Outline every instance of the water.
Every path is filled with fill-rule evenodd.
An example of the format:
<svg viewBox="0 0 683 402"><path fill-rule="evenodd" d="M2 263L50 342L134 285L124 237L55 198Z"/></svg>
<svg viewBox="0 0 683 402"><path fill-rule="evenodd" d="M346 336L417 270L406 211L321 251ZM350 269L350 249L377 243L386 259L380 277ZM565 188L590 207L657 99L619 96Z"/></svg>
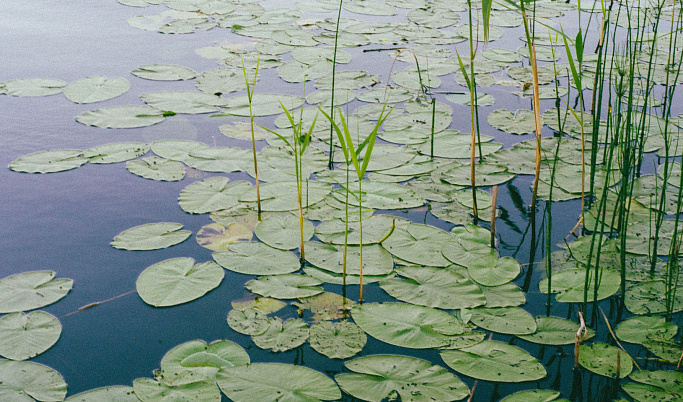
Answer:
<svg viewBox="0 0 683 402"><path fill-rule="evenodd" d="M151 308L134 293L68 316L80 307L134 290L136 277L148 266L167 258L191 256L198 262L211 260L211 252L197 245L194 238L171 248L149 252L115 250L108 244L118 232L147 222L179 222L194 233L211 221L207 215L188 215L177 204L178 193L194 179L177 182L156 182L142 179L127 172L123 164L87 165L72 171L45 175L21 174L0 168L0 204L0 277L31 270L55 270L58 277L73 278L75 287L64 300L42 309L60 318L64 329L57 345L33 360L58 370L68 383L69 395L107 385L132 385L133 379L152 376L165 352L178 344L195 339L229 339L245 347L253 362L281 362L307 365L331 376L344 370L342 362L325 358L305 345L294 351L275 354L255 348L249 337L230 330L225 321L231 301L249 296L242 284L253 277L227 272L223 284L197 301L170 308ZM112 0L89 3L73 0L37 5L18 0L4 0L0 8L0 58L3 62L0 82L18 78L49 77L68 81L98 75L126 77L132 84L131 90L121 97L91 105L75 105L61 95L37 98L0 97L0 135L3 139L0 149L0 164L6 166L17 157L36 151L61 148L84 149L109 142L130 141L150 141L164 137L193 139L209 144L246 146L246 142L233 142L218 133L216 122L201 115L179 116L153 127L124 130L106 130L78 124L73 118L86 111L117 105L140 104L139 95L161 88L171 90L194 89L193 82L157 82L138 79L129 72L144 64L178 64L200 72L216 67L214 61L195 56L194 49L224 41L250 41L220 28L188 35L166 35L134 29L126 21L129 17L164 10L164 6L141 9L123 6ZM499 207L505 211L497 223L501 255L511 255L523 264L542 260L541 245L534 256L530 256L530 219L518 205L529 206L531 177L520 177L499 188ZM559 390L566 399L572 392L573 347L543 347L517 339L512 342L538 357L548 370L548 376L540 382L516 384L494 384L478 381L475 400L493 400L519 390L537 388ZM554 244L573 229L580 207L577 201L553 204ZM388 353L415 356L443 365L436 351L420 351L389 346L370 337L361 355ZM544 315L546 296L538 292L537 283L542 275L543 267L533 271L525 309L535 315ZM281 82L273 70L264 73L257 92L275 84L279 92L301 95L301 86ZM496 107L528 108L528 102L507 93L507 87L493 87L490 91L496 98ZM423 210L409 213L393 212L416 221L448 229L452 226ZM354 69L369 68L387 57L378 53L362 54L358 48L349 51L358 61ZM607 380L583 376L587 401L604 389ZM386 294L376 284L365 288L366 302L388 300ZM565 304L552 306L551 314L575 320L575 311ZM453 110L464 115L451 126L467 133L470 124L463 108ZM515 49L522 44L514 35L498 42ZM509 146L513 142L501 133L486 133ZM357 301L358 287L350 287L346 296ZM458 87L450 78L443 78L445 90ZM496 334L492 339L507 342L514 337ZM341 286L331 285L325 289L342 294ZM275 1L263 2L266 9L280 6ZM528 265L515 283L522 286ZM475 380L459 375L471 389ZM372 71L386 81L387 71ZM361 19L370 18L345 12L345 16ZM541 231L540 212L534 229ZM290 307L283 318L297 314ZM246 177L241 175L230 175L233 180ZM273 117L261 119L266 125ZM489 109L480 115L483 122Z"/></svg>

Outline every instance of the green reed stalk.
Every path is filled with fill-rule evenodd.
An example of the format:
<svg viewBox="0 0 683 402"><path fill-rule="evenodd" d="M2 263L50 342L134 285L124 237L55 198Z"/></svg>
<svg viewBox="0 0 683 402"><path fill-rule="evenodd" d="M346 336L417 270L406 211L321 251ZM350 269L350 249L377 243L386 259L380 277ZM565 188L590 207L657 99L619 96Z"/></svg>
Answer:
<svg viewBox="0 0 683 402"><path fill-rule="evenodd" d="M336 68L336 64L338 45L339 26L341 15L342 8L343 4L343 0L340 0L336 24L335 33L334 51L333 58L331 92L331 99L329 116L331 116L334 120L334 108L335 86ZM330 136L329 140L330 144L328 166L330 170L334 170L333 157L334 152L333 139L333 129L334 128L330 127Z"/></svg>
<svg viewBox="0 0 683 402"><path fill-rule="evenodd" d="M252 148L254 165L257 200L257 217L260 223L262 211L261 206L258 172L258 168L255 145L254 118L255 117L252 110L252 100L258 73L260 60L257 60L256 70L254 74L253 83L250 85L247 75L243 58L242 61L242 66L247 92L249 104L250 121L252 141Z"/></svg>

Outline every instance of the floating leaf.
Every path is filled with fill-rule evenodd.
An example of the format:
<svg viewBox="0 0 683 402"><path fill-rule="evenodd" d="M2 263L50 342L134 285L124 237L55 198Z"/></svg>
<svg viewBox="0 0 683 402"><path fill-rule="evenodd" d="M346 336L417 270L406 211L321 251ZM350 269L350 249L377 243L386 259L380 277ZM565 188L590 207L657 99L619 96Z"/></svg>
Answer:
<svg viewBox="0 0 683 402"><path fill-rule="evenodd" d="M0 280L0 313L7 313L27 311L43 307L53 303L64 297L71 289L74 282L70 279L54 279L56 274L54 271L30 271L8 276Z"/></svg>
<svg viewBox="0 0 683 402"><path fill-rule="evenodd" d="M139 276L136 282L136 289L141 298L147 303L156 307L163 307L181 304L194 300L202 296L219 285L224 276L224 271L219 265L213 262L207 262L194 265L194 259L186 257L164 260L145 269Z"/></svg>
<svg viewBox="0 0 683 402"><path fill-rule="evenodd" d="M173 348L166 353L161 362L161 375L168 385L179 385L185 382L194 382L198 380L198 376L214 381L217 371L232 367L250 364L250 358L244 349L236 343L226 340L215 341L208 345L202 340L193 340L179 345Z"/></svg>
<svg viewBox="0 0 683 402"><path fill-rule="evenodd" d="M317 267L334 273L341 274L344 272L344 265L343 246L316 242L305 242L306 258L309 263ZM363 247L363 274L372 276L387 275L393 270L393 260L390 253L380 245L371 245ZM350 275L360 275L360 247L356 246L348 246L346 252L346 273Z"/></svg>
<svg viewBox="0 0 683 402"><path fill-rule="evenodd" d="M239 204L238 198L246 191L252 187L250 183L243 181L228 183L229 179L227 177L217 176L196 182L184 188L181 193L179 199L180 208L189 213L198 214L213 212L233 207Z"/></svg>
<svg viewBox="0 0 683 402"><path fill-rule="evenodd" d="M84 113L76 117L76 121L83 124L104 128L134 128L150 126L161 122L165 120L164 112L154 108L146 106L113 106Z"/></svg>
<svg viewBox="0 0 683 402"><path fill-rule="evenodd" d="M38 78L29 78L27 79L21 79L5 81L3 90L5 94L12 96L25 97L37 97L57 94L62 92L64 87L69 83L58 79Z"/></svg>
<svg viewBox="0 0 683 402"><path fill-rule="evenodd" d="M298 209L298 197L296 189L296 182L290 181L288 182L278 182L261 184L260 189L261 205L262 211L290 211ZM302 189L302 198L308 201L307 205L311 205L323 200L326 195L330 192L331 186L327 184L314 182L306 186ZM245 190L239 197L239 201L246 202L256 202L257 200L255 187Z"/></svg>
<svg viewBox="0 0 683 402"><path fill-rule="evenodd" d="M109 386L90 390L71 396L64 401L66 402L138 402L139 400L134 393L133 387L127 386Z"/></svg>
<svg viewBox="0 0 683 402"><path fill-rule="evenodd" d="M269 326L268 318L266 313L257 308L247 308L245 309L235 309L231 310L227 317L228 324L233 330L246 335L259 335L265 332Z"/></svg>
<svg viewBox="0 0 683 402"><path fill-rule="evenodd" d="M620 367L619 378L624 378L630 374L634 365L628 354L622 352L619 356L619 363L617 363L617 358L619 350L615 347L600 342L596 342L591 345L579 345L579 356L578 360L580 365L586 369L596 374L612 378L615 378L617 374L617 367Z"/></svg>
<svg viewBox="0 0 683 402"><path fill-rule="evenodd" d="M299 247L301 240L308 241L313 236L314 228L312 224L307 220L303 220L303 227L300 226L299 218L292 214L287 214L283 217L277 216L272 216L263 220L256 225L254 232L261 241L274 248L285 250L290 250Z"/></svg>
<svg viewBox="0 0 683 402"><path fill-rule="evenodd" d="M630 374L629 378L638 383L628 383L621 385L624 391L637 401L673 401L683 399L683 388L681 385L683 381L683 374L678 372L661 370L655 371L651 371L641 370Z"/></svg>
<svg viewBox="0 0 683 402"><path fill-rule="evenodd" d="M149 156L140 160L132 160L127 162L126 167L130 172L144 178L159 181L177 181L182 180L185 176L185 167L179 162L153 156Z"/></svg>
<svg viewBox="0 0 683 402"><path fill-rule="evenodd" d="M165 81L187 80L195 78L198 74L193 70L183 66L171 65L149 64L150 65L143 65L132 71L132 74L143 79Z"/></svg>
<svg viewBox="0 0 683 402"><path fill-rule="evenodd" d="M177 223L160 222L162 223L153 223L140 225L126 230L118 234L111 243L112 247L119 249L130 250L152 250L166 248L185 241L192 233L186 230L180 230L184 225Z"/></svg>
<svg viewBox="0 0 683 402"><path fill-rule="evenodd" d="M407 356L389 355L375 355L360 357L345 363L346 367L354 373L338 374L335 379L343 390L357 398L372 401L388 400L399 397L401 401L421 401L426 400L453 401L462 399L469 395L469 389L460 379L442 367L433 364L425 360Z"/></svg>
<svg viewBox="0 0 683 402"><path fill-rule="evenodd" d="M150 150L150 146L146 144L133 142L121 142L119 143L114 143L106 144L94 147L87 150L83 153L83 157L88 158L90 163L100 164L117 163L140 157Z"/></svg>
<svg viewBox="0 0 683 402"><path fill-rule="evenodd" d="M246 122L239 121L231 124L227 124L219 126L219 129L221 133L230 138L238 139L243 140L247 140L251 141L252 135L250 123ZM254 140L262 140L266 139L266 131L261 128L257 126L254 126Z"/></svg>
<svg viewBox="0 0 683 402"><path fill-rule="evenodd" d="M236 402L282 400L308 402L323 400L336 400L341 398L341 393L335 383L326 375L306 367L277 363L254 363L247 366L232 368L218 374L216 381L222 391L232 400Z"/></svg>
<svg viewBox="0 0 683 402"><path fill-rule="evenodd" d="M535 332L537 328L534 318L526 311L518 307L502 307L496 308L480 307L468 311L471 315L470 321L474 324L489 331L507 334L520 335L527 335Z"/></svg>
<svg viewBox="0 0 683 402"><path fill-rule="evenodd" d="M74 169L88 162L88 159L83 156L83 151L79 150L65 149L57 149L59 150L40 151L23 156L10 163L9 168L14 171L28 173L51 173L64 171Z"/></svg>
<svg viewBox="0 0 683 402"><path fill-rule="evenodd" d="M575 343L575 336L579 328L579 324L566 319L555 317L537 316L535 319L537 327L536 331L532 334L524 335L518 335L518 337L530 342L547 345L567 345ZM587 332L586 339L589 339L596 335L592 329L587 328Z"/></svg>
<svg viewBox="0 0 683 402"><path fill-rule="evenodd" d="M127 92L130 88L130 84L125 78L119 77L108 78L103 76L91 77L78 80L71 83L64 88L64 94L71 102L82 104L99 102L117 97Z"/></svg>
<svg viewBox="0 0 683 402"><path fill-rule="evenodd" d="M487 340L470 347L454 350L445 350L441 352L441 357L448 366L461 374L486 381L505 382L513 382L534 381L544 378L547 373L542 364L527 352L517 347L500 342Z"/></svg>
<svg viewBox="0 0 683 402"><path fill-rule="evenodd" d="M667 312L665 297L666 293L666 286L664 281L659 280L655 281L650 281L639 283L627 288L625 298L625 305L628 310L634 314L661 314ZM683 299L681 287L677 287L671 306L673 313L683 310Z"/></svg>
<svg viewBox="0 0 683 402"><path fill-rule="evenodd" d="M348 222L348 236L345 236L347 230L345 221L341 219L335 219L323 222L315 228L315 234L321 241L335 244L339 244L360 245L360 222ZM363 244L372 244L377 243L390 235L397 218L389 215L377 215L363 220ZM399 219L399 226L401 221Z"/></svg>
<svg viewBox="0 0 683 402"><path fill-rule="evenodd" d="M504 398L499 402L549 402L557 399L561 395L560 392L549 390L545 390L536 389L532 390L519 391Z"/></svg>
<svg viewBox="0 0 683 402"><path fill-rule="evenodd" d="M244 78L244 74L241 69L230 67L223 67L206 71L199 76L195 83L198 89L207 94L216 95L233 92L246 89L246 84ZM254 74L246 73L251 76Z"/></svg>
<svg viewBox="0 0 683 402"><path fill-rule="evenodd" d="M29 402L34 400L43 401L63 401L67 392L67 385L61 375L53 369L38 363L20 361L0 360L0 399L11 401Z"/></svg>
<svg viewBox="0 0 683 402"><path fill-rule="evenodd" d="M263 276L257 279L249 281L245 286L249 290L260 295L280 299L292 299L313 296L323 292L323 288L317 287L322 283L319 280L306 275L290 274Z"/></svg>
<svg viewBox="0 0 683 402"><path fill-rule="evenodd" d="M262 349L269 349L274 352L283 352L297 347L301 345L308 339L309 331L307 324L302 319L289 319L284 322L278 317L268 319L268 326L265 332L261 334L252 336L252 339L257 346Z"/></svg>
<svg viewBox="0 0 683 402"><path fill-rule="evenodd" d="M244 240L251 240L253 236L252 231L248 228L241 224L235 222L228 224L227 227L217 223L208 224L202 227L196 234L196 239L199 245L214 251L225 251L229 250L229 245L236 242Z"/></svg>
<svg viewBox="0 0 683 402"><path fill-rule="evenodd" d="M449 314L432 308L402 303L371 303L354 306L351 312L354 321L368 334L384 342L398 346L418 349L437 348L446 346L450 344L449 336L463 334L463 325Z"/></svg>
<svg viewBox="0 0 683 402"><path fill-rule="evenodd" d="M535 116L533 112L525 109L518 110L514 113L504 109L499 109L491 113L487 117L489 124L500 130L513 134L522 134L533 133L535 130Z"/></svg>
<svg viewBox="0 0 683 402"><path fill-rule="evenodd" d="M558 293L555 300L563 302L584 302L584 294L586 269L569 269L553 273L552 278L551 293ZM598 289L598 300L604 299L616 293L619 289L621 279L618 272L612 270L604 269L600 271L600 285ZM587 298L589 302L594 301L594 283L593 272L591 272L587 294ZM547 280L549 279L545 278L539 282L539 288L541 292L546 293L548 287ZM628 308L628 300L626 304Z"/></svg>
<svg viewBox="0 0 683 402"><path fill-rule="evenodd" d="M41 311L35 311L28 314L21 312L11 313L0 318L0 356L14 360L24 360L32 358L44 352L57 342L61 333L62 327L58 319L51 314Z"/></svg>
<svg viewBox="0 0 683 402"><path fill-rule="evenodd" d="M417 264L436 267L445 267L452 264L441 253L441 249L444 243L452 239L452 235L439 229L430 226L417 224L411 224L405 229L395 229L391 236L383 242L384 247L394 255L399 258Z"/></svg>
<svg viewBox="0 0 683 402"><path fill-rule="evenodd" d="M265 244L258 242L239 242L227 245L227 251L221 251L213 253L213 257L216 262L223 267L229 270L240 273L254 275L269 275L282 274L294 272L300 269L300 263L297 257L289 251L285 251L273 248Z"/></svg>
<svg viewBox="0 0 683 402"><path fill-rule="evenodd" d="M456 271L448 268L441 268L410 266L397 266L394 271L407 279L390 278L379 283L381 288L395 298L408 303L437 308L448 309L457 309L477 307L485 304L486 300L479 287L474 284L469 278L464 277Z"/></svg>
<svg viewBox="0 0 683 402"><path fill-rule="evenodd" d="M202 92L192 91L163 91L157 92L145 93L140 96L143 101L151 106L163 111L172 111L176 113L183 113L194 114L209 113L219 111L218 106L227 106L228 100L215 95Z"/></svg>
<svg viewBox="0 0 683 402"><path fill-rule="evenodd" d="M221 399L220 391L213 380L203 380L174 386L147 378L136 378L133 383L133 388L136 396L142 401L164 400L183 401L189 401L193 400L200 401L208 401L219 402Z"/></svg>
<svg viewBox="0 0 683 402"><path fill-rule="evenodd" d="M310 344L313 349L322 354L330 358L345 359L353 356L362 350L367 341L366 335L357 325L352 322L344 320L336 323L328 321L322 321L315 324L310 328Z"/></svg>
<svg viewBox="0 0 683 402"><path fill-rule="evenodd" d="M668 322L663 317L653 316L640 316L625 320L619 323L616 329L616 335L622 341L633 343L641 344L655 338L662 339L671 339L678 333L678 328L674 323Z"/></svg>
<svg viewBox="0 0 683 402"><path fill-rule="evenodd" d="M304 104L304 98L291 95L277 94L261 94L257 93L252 96L251 112L255 116L267 116L282 113L282 108L280 101L289 112ZM245 95L240 95L229 98L223 115L246 116L250 116L249 98Z"/></svg>
<svg viewBox="0 0 683 402"><path fill-rule="evenodd" d="M299 302L293 302L292 305L298 307L300 311L309 309L313 314L312 319L317 322L323 320L334 320L346 317L348 316L348 311L355 303L355 302L335 293L329 292L325 292L315 296L303 298L299 298Z"/></svg>

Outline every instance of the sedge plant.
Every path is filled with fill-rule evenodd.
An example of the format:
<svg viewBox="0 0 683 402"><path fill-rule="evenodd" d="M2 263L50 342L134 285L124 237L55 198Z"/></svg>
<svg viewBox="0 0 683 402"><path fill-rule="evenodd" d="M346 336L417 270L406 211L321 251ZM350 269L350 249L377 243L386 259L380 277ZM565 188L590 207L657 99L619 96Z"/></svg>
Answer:
<svg viewBox="0 0 683 402"><path fill-rule="evenodd" d="M254 114L252 110L253 96L258 74L260 60L257 60L256 68L254 74L253 82L250 84L245 67L244 60L242 60L242 68L246 86L249 105L250 125L251 129L252 145L253 158L255 175L257 202L257 213L258 221L260 222L262 213L261 204L258 171L258 166L256 154L254 123Z"/></svg>

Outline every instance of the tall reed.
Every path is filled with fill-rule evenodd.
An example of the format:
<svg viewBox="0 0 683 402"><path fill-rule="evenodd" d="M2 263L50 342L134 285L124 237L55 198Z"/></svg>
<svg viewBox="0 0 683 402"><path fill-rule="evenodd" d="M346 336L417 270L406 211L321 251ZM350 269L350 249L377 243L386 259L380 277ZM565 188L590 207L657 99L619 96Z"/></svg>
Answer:
<svg viewBox="0 0 683 402"><path fill-rule="evenodd" d="M242 58L242 68L246 86L249 105L250 122L252 142L252 147L255 177L257 200L257 218L260 222L262 213L258 172L258 167L255 144L254 117L252 106L253 96L257 79L260 60L258 60L254 74L253 82L250 84L248 79L244 61Z"/></svg>

